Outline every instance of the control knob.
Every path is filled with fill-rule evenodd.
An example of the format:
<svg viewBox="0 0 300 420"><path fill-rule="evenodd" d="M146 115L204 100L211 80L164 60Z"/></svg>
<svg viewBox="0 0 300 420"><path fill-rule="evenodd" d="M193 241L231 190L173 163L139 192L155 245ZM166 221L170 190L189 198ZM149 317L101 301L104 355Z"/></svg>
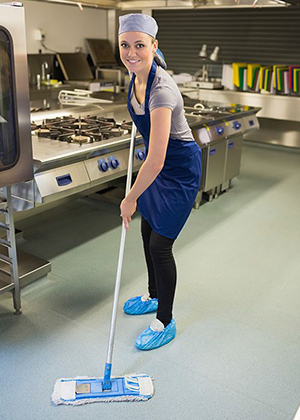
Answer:
<svg viewBox="0 0 300 420"><path fill-rule="evenodd" d="M220 126L216 126L216 132L218 135L222 135L224 132L224 128Z"/></svg>
<svg viewBox="0 0 300 420"><path fill-rule="evenodd" d="M107 162L103 159L99 160L98 161L98 167L101 172L107 172L109 168L109 166Z"/></svg>
<svg viewBox="0 0 300 420"><path fill-rule="evenodd" d="M112 157L110 161L110 165L112 169L116 169L119 165L120 163L118 159Z"/></svg>
<svg viewBox="0 0 300 420"><path fill-rule="evenodd" d="M241 123L238 121L234 121L233 124L233 128L237 130L241 128Z"/></svg>
<svg viewBox="0 0 300 420"><path fill-rule="evenodd" d="M136 151L136 157L137 159L142 161L145 160L145 152L139 149Z"/></svg>

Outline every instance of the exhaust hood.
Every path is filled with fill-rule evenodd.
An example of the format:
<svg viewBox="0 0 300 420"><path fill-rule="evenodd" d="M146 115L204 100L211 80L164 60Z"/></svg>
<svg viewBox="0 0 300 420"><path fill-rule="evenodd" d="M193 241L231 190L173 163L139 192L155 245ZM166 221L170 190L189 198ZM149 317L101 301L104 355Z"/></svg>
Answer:
<svg viewBox="0 0 300 420"><path fill-rule="evenodd" d="M182 8L194 8L194 1L190 0L154 0L150 1L146 0L123 0L118 2L118 7L122 10L130 9L131 10L137 9L141 10L146 9L168 9L173 8L177 9Z"/></svg>
<svg viewBox="0 0 300 420"><path fill-rule="evenodd" d="M233 7L238 8L283 7L287 7L291 5L288 1L280 0L153 0L149 1L137 0L123 0L118 2L117 3L117 7L122 10L147 9L178 9L183 8L188 9L229 8Z"/></svg>
<svg viewBox="0 0 300 420"><path fill-rule="evenodd" d="M39 1L64 4L77 5L82 11L82 7L93 7L105 9L115 9L123 11L130 10L139 10L173 9L203 9L226 8L251 8L274 7L285 7L300 3L300 0L219 0L140 0L124 0L120 1L116 0L36 0Z"/></svg>
<svg viewBox="0 0 300 420"><path fill-rule="evenodd" d="M33 0L35 1L49 3L53 3L69 5L76 6L76 5L81 9L79 10L83 10L83 7L93 7L101 9L118 9L117 5L118 1L116 0Z"/></svg>
<svg viewBox="0 0 300 420"><path fill-rule="evenodd" d="M242 8L249 8L249 7L253 8L258 7L258 8L263 7L287 7L291 5L291 4L285 1L281 0L194 0L195 8L199 9L200 8L217 8L224 7L231 8L229 7Z"/></svg>

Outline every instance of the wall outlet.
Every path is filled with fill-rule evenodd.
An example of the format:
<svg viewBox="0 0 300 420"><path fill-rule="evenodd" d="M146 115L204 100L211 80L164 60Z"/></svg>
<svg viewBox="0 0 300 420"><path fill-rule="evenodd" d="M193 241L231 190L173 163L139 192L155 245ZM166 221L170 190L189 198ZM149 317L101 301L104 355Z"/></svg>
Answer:
<svg viewBox="0 0 300 420"><path fill-rule="evenodd" d="M45 32L41 29L35 29L34 32L34 39L37 41L41 41L45 40L46 34L45 36Z"/></svg>

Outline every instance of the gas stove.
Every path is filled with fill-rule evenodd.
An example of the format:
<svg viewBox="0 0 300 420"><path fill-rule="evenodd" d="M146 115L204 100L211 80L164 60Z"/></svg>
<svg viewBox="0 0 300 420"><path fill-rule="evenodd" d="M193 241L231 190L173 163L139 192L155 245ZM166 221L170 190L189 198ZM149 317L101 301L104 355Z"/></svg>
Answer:
<svg viewBox="0 0 300 420"><path fill-rule="evenodd" d="M189 115L203 117L212 120L214 120L218 118L225 118L231 115L230 111L212 108L206 109L194 109L196 108L189 109L187 106L185 109L187 114Z"/></svg>
<svg viewBox="0 0 300 420"><path fill-rule="evenodd" d="M229 106L208 106L201 102L201 103L196 104L192 107L190 106L186 106L185 109L186 114L189 115L205 118L209 118L210 120L214 120L222 118L230 119L239 118L238 114L247 112L249 109L249 107L239 105Z"/></svg>
<svg viewBox="0 0 300 420"><path fill-rule="evenodd" d="M55 110L32 116L32 140L34 163L34 179L31 184L21 185L15 188L14 195L20 199L20 205L28 209L37 204L43 204L85 191L96 191L102 183L106 185L115 179L126 175L128 164L132 127L126 105L109 106L104 111L95 106L89 106ZM142 138L138 136L135 143L133 170L138 170L146 156Z"/></svg>
<svg viewBox="0 0 300 420"><path fill-rule="evenodd" d="M89 106L49 111L46 116L44 112L32 116L32 139L34 162L34 179L30 185L19 185L14 195L19 198L23 210L33 205L46 203L63 198L70 195L89 191L96 191L101 184L110 185L111 181L126 175L128 166L130 139L133 124L127 122L130 118L125 104L111 106L101 111L97 106ZM260 109L256 108L218 104L208 104L196 101L185 104L185 113L194 136L203 151L203 171L201 191L212 191L216 186L227 182L237 174L239 167L243 134L249 130L258 129L259 125L255 113ZM142 137L137 135L134 153L133 170L137 171L147 156ZM225 171L224 166L229 158L229 154L237 157L236 163L230 165L230 173ZM218 169L218 175L211 175L215 165ZM226 176L223 181L224 172Z"/></svg>
<svg viewBox="0 0 300 420"><path fill-rule="evenodd" d="M75 117L71 115L70 116L66 116L43 120L41 124L35 124L33 120L31 127L32 134L37 136L37 137L69 143L75 143L81 146L84 144L92 143L117 137L120 137L126 134L131 134L132 123L124 121L120 124L116 123L115 118L107 118L100 116L92 115L88 115L83 118L81 116Z"/></svg>
<svg viewBox="0 0 300 420"><path fill-rule="evenodd" d="M233 136L242 135L251 130L259 127L258 121L255 113L260 109L236 104L232 104L228 106L218 103L206 102L204 101L200 102L189 98L185 100L185 115L193 131L194 136L196 140L201 145L207 144L211 142L227 139Z"/></svg>

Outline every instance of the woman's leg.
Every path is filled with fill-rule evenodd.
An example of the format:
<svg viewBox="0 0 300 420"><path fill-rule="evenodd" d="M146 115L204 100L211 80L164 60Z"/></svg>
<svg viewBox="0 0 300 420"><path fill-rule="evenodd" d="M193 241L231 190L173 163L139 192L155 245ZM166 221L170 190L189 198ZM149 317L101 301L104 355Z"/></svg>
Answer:
<svg viewBox="0 0 300 420"><path fill-rule="evenodd" d="M151 298L157 298L157 292L156 285L154 268L152 258L150 254L150 243L151 233L153 232L151 227L146 220L142 217L141 224L141 230L143 242L145 257L147 266L148 274L148 290Z"/></svg>
<svg viewBox="0 0 300 420"><path fill-rule="evenodd" d="M152 259L156 282L158 302L157 318L163 323L165 327L171 322L172 316L172 311L176 285L177 275L176 264L173 255L172 248L175 240L160 235L152 230L150 237L149 248Z"/></svg>

